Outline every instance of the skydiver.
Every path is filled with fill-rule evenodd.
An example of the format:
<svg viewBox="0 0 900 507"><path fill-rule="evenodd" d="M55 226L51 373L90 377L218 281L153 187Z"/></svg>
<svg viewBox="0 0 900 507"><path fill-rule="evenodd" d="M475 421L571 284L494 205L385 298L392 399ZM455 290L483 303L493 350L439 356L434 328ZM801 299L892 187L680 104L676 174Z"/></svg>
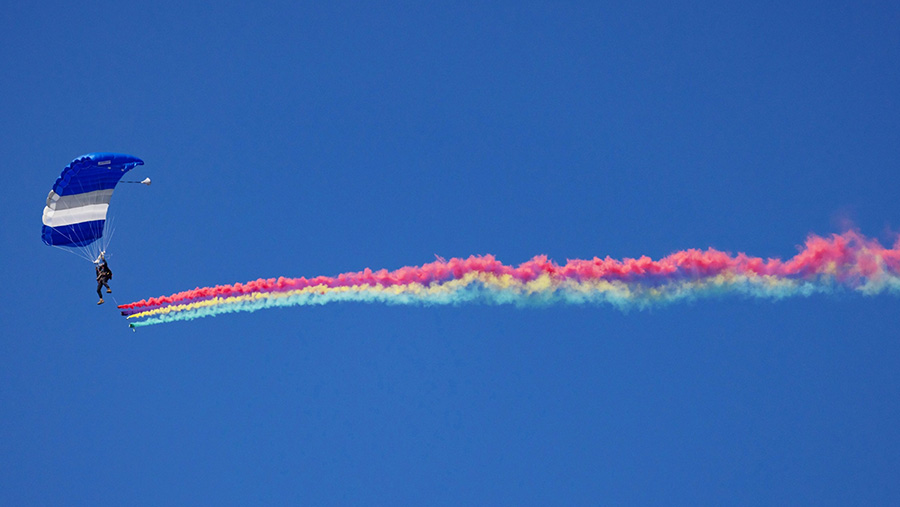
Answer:
<svg viewBox="0 0 900 507"><path fill-rule="evenodd" d="M105 286L107 294L112 292L107 282L112 278L112 273L108 266L103 254L102 252L96 261L98 264L95 269L96 273L97 287L97 293L99 297L98 305L103 304L104 300L102 295L101 288Z"/></svg>

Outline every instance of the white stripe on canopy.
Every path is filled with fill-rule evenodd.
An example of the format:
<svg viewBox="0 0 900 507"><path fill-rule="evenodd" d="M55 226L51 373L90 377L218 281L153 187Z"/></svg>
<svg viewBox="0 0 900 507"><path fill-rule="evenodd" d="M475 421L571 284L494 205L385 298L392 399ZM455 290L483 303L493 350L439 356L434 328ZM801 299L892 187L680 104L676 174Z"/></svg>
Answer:
<svg viewBox="0 0 900 507"><path fill-rule="evenodd" d="M80 207L61 210L53 210L48 207L44 207L43 218L43 224L52 227L59 227L84 222L106 219L109 204L96 204Z"/></svg>

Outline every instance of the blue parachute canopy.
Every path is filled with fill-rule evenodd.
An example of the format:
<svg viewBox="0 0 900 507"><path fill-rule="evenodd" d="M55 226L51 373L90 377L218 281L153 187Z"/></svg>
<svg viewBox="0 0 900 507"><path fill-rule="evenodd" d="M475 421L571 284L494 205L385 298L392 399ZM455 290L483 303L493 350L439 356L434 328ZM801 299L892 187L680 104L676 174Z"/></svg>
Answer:
<svg viewBox="0 0 900 507"><path fill-rule="evenodd" d="M43 213L42 241L47 245L77 248L89 246L103 237L109 204L114 188L124 174L133 168L144 163L141 159L127 154L111 153L90 153L77 158L65 167L49 193ZM93 253L84 251L86 257Z"/></svg>

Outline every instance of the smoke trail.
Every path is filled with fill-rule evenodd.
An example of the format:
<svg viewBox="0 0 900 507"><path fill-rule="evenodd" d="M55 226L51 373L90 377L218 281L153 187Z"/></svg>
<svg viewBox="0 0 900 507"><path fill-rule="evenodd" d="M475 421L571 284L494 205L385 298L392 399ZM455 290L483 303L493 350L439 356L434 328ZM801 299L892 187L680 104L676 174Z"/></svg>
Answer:
<svg viewBox="0 0 900 507"><path fill-rule="evenodd" d="M561 266L541 255L516 267L503 264L490 255L437 261L417 267L406 267L393 271L367 269L334 277L260 279L249 283L200 288L119 306L123 315L135 320L130 326L137 327L236 312L250 312L273 307L320 305L335 302L377 302L389 304L441 305L471 303L535 306L558 304L608 304L621 309L638 308L728 294L774 299L849 290L868 295L887 293L900 294L900 239L891 250L855 231L824 237L810 235L799 253L787 261L754 257L741 253L735 256L711 248L704 251L694 249L677 252L659 260L648 258L572 260Z"/></svg>

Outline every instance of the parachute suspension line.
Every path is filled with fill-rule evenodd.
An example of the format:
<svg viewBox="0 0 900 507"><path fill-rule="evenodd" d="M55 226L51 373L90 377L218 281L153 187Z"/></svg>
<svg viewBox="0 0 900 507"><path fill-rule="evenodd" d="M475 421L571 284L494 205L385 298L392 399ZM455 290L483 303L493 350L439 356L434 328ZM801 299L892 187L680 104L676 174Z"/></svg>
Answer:
<svg viewBox="0 0 900 507"><path fill-rule="evenodd" d="M82 245L82 246L87 256L92 257L94 253L94 248L95 250L97 244L93 243ZM91 224L91 236L95 237L100 232L97 224ZM85 205L89 203L86 199L78 198L79 205ZM79 239L80 241L89 239L89 237L83 237L79 233ZM83 185L79 185L80 189L84 190ZM92 262L95 259L91 259Z"/></svg>
<svg viewBox="0 0 900 507"><path fill-rule="evenodd" d="M83 243L90 238L85 238L80 231L76 231L76 239L83 256L90 261L93 262L92 253L92 249L87 245ZM79 197L85 189L82 183L78 181L79 192L72 196L79 206L85 205L86 201ZM67 239L68 235L66 235Z"/></svg>
<svg viewBox="0 0 900 507"><path fill-rule="evenodd" d="M77 250L75 250L70 247L63 247L56 245L51 245L57 248L78 255L83 258L87 259L89 261L93 261L93 258L91 258L91 251L87 247L83 245L79 246ZM57 228L52 229L57 232L61 235L65 237L71 242L75 243L72 237Z"/></svg>
<svg viewBox="0 0 900 507"><path fill-rule="evenodd" d="M107 251L110 243L116 230L115 217L108 212L104 227L105 231L103 235L102 241L101 252ZM98 254L99 257L99 251Z"/></svg>
<svg viewBox="0 0 900 507"><path fill-rule="evenodd" d="M92 225L94 236L101 235L101 241L90 244L93 248L91 250L91 254L95 254L97 256L94 258L99 258L99 253L100 249L106 249L102 244L106 242L106 238L103 238L103 234L106 226L106 219L108 219L108 212L107 216L104 220L102 225L96 224Z"/></svg>
<svg viewBox="0 0 900 507"><path fill-rule="evenodd" d="M59 245L51 245L53 247L66 252L72 254L89 261L89 262L93 262L94 259L90 258L90 254L86 252L84 248L80 248L77 250L71 248L58 246Z"/></svg>
<svg viewBox="0 0 900 507"><path fill-rule="evenodd" d="M86 243L79 246L83 252L83 256L94 264L98 259L101 251L105 251L108 245L109 241L105 236L106 226L106 221L110 218L108 213L102 224L92 223L90 227L90 231L80 232L77 234L79 243ZM86 206L92 204L92 199L81 197L91 191L79 180L78 185L79 193L72 195L79 206ZM90 241L91 238L98 238L99 237L100 241Z"/></svg>
<svg viewBox="0 0 900 507"><path fill-rule="evenodd" d="M77 246L78 250L82 253L80 255L92 263L97 258L94 254L95 243L83 244L87 243L90 238L85 235L90 234L95 237L98 229L96 225L92 225L89 233L76 230L74 241L72 237L67 234L62 233L68 239L79 245ZM79 206L87 204L87 201L77 196L74 200L77 202ZM59 228L54 228L56 231L61 232ZM84 189L81 185L79 185L80 189Z"/></svg>

